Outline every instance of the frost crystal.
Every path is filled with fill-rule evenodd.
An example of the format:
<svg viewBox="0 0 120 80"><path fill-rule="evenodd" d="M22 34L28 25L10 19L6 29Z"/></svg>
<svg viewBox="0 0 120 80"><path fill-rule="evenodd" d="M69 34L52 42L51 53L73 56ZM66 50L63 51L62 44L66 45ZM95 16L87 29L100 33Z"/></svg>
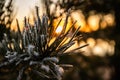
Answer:
<svg viewBox="0 0 120 80"><path fill-rule="evenodd" d="M53 36L54 32L53 27L49 24L48 23L48 17L45 15L44 14L41 20L38 14L38 8L36 8L37 16L37 18L33 27L29 23L25 17L25 24L23 32L20 31L20 26L19 28L18 20L16 20L18 29L18 33L17 35L18 39L16 39L8 40L7 35L6 33L4 36L5 37L0 44L0 53L5 54L4 59L0 64L0 69L4 68L5 67L10 67L10 65L15 66L10 68L11 69L14 71L18 71L19 72L18 75L17 80L23 80L23 78L27 80L28 78L31 80L33 77L33 75L41 77L41 78L38 79L44 78L45 80L48 79L52 79L54 78L58 80L61 80L64 72L64 69L60 66L59 61L59 57L68 54L68 55L81 48L82 48L81 46L75 49L70 51L71 52L67 52L65 51L74 44L77 39L76 40L77 36L76 35L80 28L79 26L77 30L76 30L70 38L70 40L66 43L62 43L66 40L65 39L69 34L74 25L75 24L71 25L70 29L66 31L67 22L69 13L68 14L65 21L63 30L59 35L55 36ZM50 44L50 41L55 37L56 37L53 43ZM87 46L88 45L84 45L83 47ZM63 67L66 67L65 64ZM68 65L67 67L69 67ZM35 76L34 78L36 78ZM38 80L37 78L36 80ZM59 23L58 24L59 26ZM30 77L27 77L28 76Z"/></svg>

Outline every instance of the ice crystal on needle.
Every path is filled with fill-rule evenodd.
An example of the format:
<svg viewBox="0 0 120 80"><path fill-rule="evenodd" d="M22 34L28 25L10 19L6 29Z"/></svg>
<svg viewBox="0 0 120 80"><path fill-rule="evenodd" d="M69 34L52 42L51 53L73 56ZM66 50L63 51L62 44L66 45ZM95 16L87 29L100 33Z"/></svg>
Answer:
<svg viewBox="0 0 120 80"><path fill-rule="evenodd" d="M80 27L74 32L70 39L67 43L63 43L63 40L65 40L65 37L68 35L72 28L74 24L71 27L67 32L65 31L69 14L68 12L68 14L65 21L66 21L64 25L64 29L59 35L55 36L56 38L55 39L51 44L49 44L53 37L54 37L52 34L54 34L54 30L52 30L52 26L48 24L48 18L45 14L40 20L40 18L38 14L38 8L36 8L37 16L37 20L36 18L33 28L26 19L25 17L25 24L23 32L20 31L20 29L18 21L16 19L18 29L18 33L17 35L18 39L16 39L8 40L7 36L8 35L4 34L4 38L0 44L0 53L5 54L4 56L4 60L0 63L0 67L1 69L8 66L10 67L11 65L12 70L16 70L19 71L18 74L17 80L21 80L25 77L27 79L32 79L31 75L35 74L36 75L46 80L46 79L50 79L53 78L59 80L61 80L64 72L64 69L58 64L59 62L59 56L63 56L65 53L65 55L70 53L69 52L65 52L68 48L75 44L76 38L77 37L76 35L80 28ZM76 49L70 51L73 53L78 49L82 48L81 46ZM28 76L23 76L25 75L30 75ZM83 47L86 46L85 44ZM59 26L59 23L58 24ZM67 64L66 65L67 67ZM12 67L13 66L15 67Z"/></svg>

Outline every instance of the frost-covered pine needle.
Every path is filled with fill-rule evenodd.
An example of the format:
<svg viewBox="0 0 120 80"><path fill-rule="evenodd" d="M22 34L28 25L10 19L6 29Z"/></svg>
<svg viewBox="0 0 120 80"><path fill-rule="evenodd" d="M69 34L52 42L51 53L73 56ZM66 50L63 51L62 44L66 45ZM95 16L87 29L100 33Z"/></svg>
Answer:
<svg viewBox="0 0 120 80"><path fill-rule="evenodd" d="M18 31L17 37L19 38L17 39L8 40L7 36L5 33L4 38L0 44L0 53L5 54L4 56L4 60L0 63L0 67L1 69L5 67L5 66L14 65L14 68L11 67L12 71L13 70L19 71L18 75L17 80L22 80L22 78L26 76L23 75L29 75L34 74L37 76L48 79L51 78L56 78L57 80L61 80L64 72L64 69L61 67L71 67L71 65L65 65L65 64L60 66L58 63L59 63L59 56L63 55L67 49L68 49L73 45L75 44L75 40L77 40L78 39L74 39L78 36L75 34L77 34L80 28L80 27L74 32L72 36L68 42L64 44L64 41L67 36L70 32L72 28L76 22L71 25L71 27L66 33L66 28L68 21L68 17L70 13L68 13L64 24L64 28L62 32L58 35L57 36L53 36L54 32L55 33L53 29L52 31L52 25L51 27L48 23L48 17L45 15L44 14L40 20L40 18L38 14L38 7L36 7L36 8L37 19L33 22L35 22L33 28L25 18L24 24L25 22L24 29L21 33L20 28L18 21L16 19ZM77 50L87 45L85 45L72 50L70 51L73 53ZM53 43L49 44L50 42L54 37L56 37ZM32 77L30 76L28 77L32 79ZM60 22L58 24L61 22L61 19ZM70 53L69 51L68 54Z"/></svg>

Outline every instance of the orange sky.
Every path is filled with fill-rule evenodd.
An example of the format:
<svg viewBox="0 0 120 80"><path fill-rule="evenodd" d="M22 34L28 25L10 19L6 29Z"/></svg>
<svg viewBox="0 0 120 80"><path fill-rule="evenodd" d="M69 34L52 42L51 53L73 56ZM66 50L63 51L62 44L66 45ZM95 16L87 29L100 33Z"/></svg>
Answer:
<svg viewBox="0 0 120 80"><path fill-rule="evenodd" d="M12 29L16 29L16 18L19 20L20 26L23 26L24 17L26 16L27 17L31 17L31 10L35 10L35 6L38 6L40 10L39 9L40 15L41 16L44 12L45 14L43 6L41 3L42 0L15 0L15 10L17 10L17 14L14 21L13 22L11 29L14 30ZM91 28L93 32L94 31L98 30L99 26L98 24L99 24L100 19L102 15L103 14L95 14L90 16L87 21L88 23L88 25L87 25L85 20L84 17L84 13L83 15L82 11L78 10L80 11L77 11L73 12L72 17L73 15L73 19L74 17L76 21L77 19L77 26L80 25L81 25L81 30L84 30L86 32L91 32L91 30ZM103 19L105 16L105 21L102 22L102 23L104 26L102 28L106 27L108 23L109 24L113 24L114 22L114 16L111 14L106 14L108 15L104 15ZM24 27L21 27L21 31L22 29Z"/></svg>
<svg viewBox="0 0 120 80"><path fill-rule="evenodd" d="M21 27L23 25L24 17L27 16L25 17L30 17L31 13L30 15L31 11L32 10L36 7L34 6L39 6L41 9L41 4L40 6L41 0L13 0L15 1L14 6L14 8L17 13L14 21L13 22L11 29L14 30L12 29L16 29L16 19L18 19ZM21 28L22 30L22 27Z"/></svg>
<svg viewBox="0 0 120 80"><path fill-rule="evenodd" d="M15 6L17 10L17 14L16 17L20 19L21 19L25 16L29 15L30 9L33 9L35 5L36 6L37 6L41 3L40 2L39 0L15 0Z"/></svg>
<svg viewBox="0 0 120 80"><path fill-rule="evenodd" d="M86 32L96 31L99 28L103 29L107 27L107 25L109 26L114 24L114 15L112 14L94 14L90 15L87 21L85 21L84 14L83 15L82 11L78 11L74 12L73 14L71 14L75 19L76 21L77 19L77 26L81 25L81 29L85 31ZM20 26L23 26L24 17L27 16L25 17L30 17L30 12L31 14L30 10L35 10L34 6L35 8L35 6L39 6L41 14L44 13L41 11L44 11L42 7L42 4L40 4L42 0L15 0L15 9L17 10L17 14L15 18L17 18L19 21ZM90 45L89 47L84 48L85 50L86 51L90 51L90 50L94 52L92 53L97 53L94 55L97 55L104 56L106 52L107 53L110 53L111 56L114 52L114 47L115 43L114 41L110 41L108 42L101 39L93 40L95 39L89 38L88 37L87 43L91 44ZM101 25L104 25L100 27L98 26L101 16L103 17L103 21L102 21ZM13 25L11 29L16 29L16 23L14 20ZM86 55L89 55L90 52L87 53L87 52L86 53ZM58 28L62 30L61 26L62 27L61 25L60 28ZM22 27L20 27L21 29L22 31ZM58 34L59 32L59 31L58 29ZM94 45L96 44L97 46ZM82 41L81 42L82 44Z"/></svg>

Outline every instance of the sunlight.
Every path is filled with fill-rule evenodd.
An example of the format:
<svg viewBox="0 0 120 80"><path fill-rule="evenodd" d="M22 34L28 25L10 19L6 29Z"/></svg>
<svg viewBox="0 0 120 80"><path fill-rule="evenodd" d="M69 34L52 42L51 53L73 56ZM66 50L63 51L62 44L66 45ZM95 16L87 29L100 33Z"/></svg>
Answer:
<svg viewBox="0 0 120 80"><path fill-rule="evenodd" d="M88 24L91 30L94 31L98 30L99 28L99 23L100 19L99 15L90 15L88 19Z"/></svg>
<svg viewBox="0 0 120 80"><path fill-rule="evenodd" d="M17 31L16 23L16 19L18 19L20 24L19 23L21 32L23 29L24 22L23 24L24 20L24 16L25 17L29 18L28 17L30 18L30 23L33 23L32 17L33 19L33 13L31 13L35 11L35 6L39 6L40 10L41 8L40 14L41 16L44 10L41 10L43 9L41 4L40 6L41 3L41 0L28 0L30 1L26 0L15 0L15 2L14 7L17 13L15 16L15 17L11 26L11 30Z"/></svg>
<svg viewBox="0 0 120 80"><path fill-rule="evenodd" d="M76 25L75 23L75 28L78 28L76 27L81 26L80 31L84 32L88 32L97 31L99 29L105 29L106 27L115 25L115 20L114 15L113 13L105 14L99 13L99 14L97 13L96 15L95 11L91 11L89 16L88 17L87 19L81 10L77 10L72 12L71 13L68 21L69 23L67 25L67 30L69 29L72 23L72 22L77 21ZM16 0L15 3L15 7L17 11L17 15L16 15L15 19L17 18L21 24L20 23L21 29L22 30L24 18L26 15L27 19L29 16L30 20L30 23L34 23L32 17L33 19L33 15L35 14L34 10L35 6L39 6L40 11L39 15L40 13L40 17L43 13L46 13L44 9L45 9L45 5L41 4L45 1L42 2L42 0L41 1L37 0L29 0L29 2L26 0ZM67 15L64 13L64 9L61 9L59 5L58 7L57 5L56 12L55 16L61 16L59 17L55 20L54 19L53 26L55 27L61 18L63 19L59 26L63 26L64 22L65 19L63 18ZM50 11L51 15L54 12L55 8L55 4L52 4L50 7L51 10ZM17 31L16 26L15 28L16 24L16 21L13 21L12 26L12 30L13 30ZM60 27L58 28L56 33L59 33L61 29ZM56 0L54 3L55 3L58 1ZM59 15L62 13L62 16ZM22 3L22 7L21 5Z"/></svg>
<svg viewBox="0 0 120 80"><path fill-rule="evenodd" d="M95 39L91 38L88 38L87 40L87 44L88 43L90 47L94 47L96 44L96 43Z"/></svg>
<svg viewBox="0 0 120 80"><path fill-rule="evenodd" d="M63 27L62 26L58 26L55 32L58 34L62 31Z"/></svg>
<svg viewBox="0 0 120 80"><path fill-rule="evenodd" d="M105 56L105 52L102 47L98 46L95 46L93 49L93 54L99 56Z"/></svg>
<svg viewBox="0 0 120 80"><path fill-rule="evenodd" d="M66 28L66 32L69 29L74 21L76 21L78 22L74 25L76 29L79 26L81 26L80 31L83 32L88 32L97 31L99 29L104 29L108 27L108 26L112 26L115 25L115 19L113 14L112 13L106 14L99 13L99 15L97 12L97 14L93 11L89 14L88 18L85 18L85 16L81 10L78 10L71 12L70 17L68 19L68 23ZM96 40L92 38L88 38L85 43L84 41L80 42L81 45L84 44L88 43L89 45L89 46L82 49L84 52L85 50L85 55L91 55L91 53L94 55L105 56L107 52L109 55L113 55L114 51L114 47L115 43L114 41L108 41L100 39L96 39ZM30 23L32 24L34 23L33 20L35 13L33 9L34 9L35 5L37 5L41 6L39 7L42 8L40 7L45 5L39 5L41 3L37 0L38 1L32 0L30 0L30 2L26 4L24 2L28 1L27 0L23 1L24 0L18 1L20 0L16 0L16 7L20 8L18 9L18 13L15 17L19 19L19 23L21 27L20 28L21 32L23 29L23 24L24 26L23 20L24 22L24 16L31 18L30 19ZM65 21L66 13L63 13L62 16L59 17L53 20L53 24L52 24L54 28L55 34L53 35L56 35L60 33L63 29L63 28ZM14 20L12 24L12 25L11 29L15 31L17 31L16 24L16 20ZM63 11L65 10L60 9L59 5L58 8L56 9L58 9L56 14L59 16L62 10ZM76 42L74 46L71 47L71 49L76 47L77 46L81 46ZM54 11L55 7L55 5L51 5L52 10L51 13ZM54 39L51 40L49 46L53 41L54 43ZM60 23L61 24L58 25L59 20L60 22L60 19L62 19ZM30 12L30 9L33 10L33 13ZM23 6L21 7L20 2ZM23 8L21 8L24 7L25 7L23 12ZM57 26L56 28L57 24L58 26L58 28ZM41 16L41 13L40 14Z"/></svg>
<svg viewBox="0 0 120 80"><path fill-rule="evenodd" d="M104 18L107 23L108 26L113 26L115 23L115 19L113 14L110 13L106 15L105 14Z"/></svg>
<svg viewBox="0 0 120 80"><path fill-rule="evenodd" d="M15 0L15 6L17 10L17 13L16 18L23 19L24 17L29 15L30 11L30 9L34 9L37 2L38 3L39 3L38 0L28 0L30 1L26 0Z"/></svg>
<svg viewBox="0 0 120 80"><path fill-rule="evenodd" d="M102 16L102 22L101 20L100 25L101 29L105 29L106 27L110 27L115 25L115 19L114 14L110 13Z"/></svg>
<svg viewBox="0 0 120 80"><path fill-rule="evenodd" d="M100 24L100 28L103 29L105 29L107 26L107 22L103 19Z"/></svg>
<svg viewBox="0 0 120 80"><path fill-rule="evenodd" d="M86 48L86 51L89 51L89 53L92 53L94 55L101 56L105 56L106 54L109 55L113 55L114 54L114 50L115 42L116 41L110 40L96 39L96 40L92 38L88 38L87 41L88 45L89 44L88 48ZM88 52L86 53L87 55L88 53Z"/></svg>
<svg viewBox="0 0 120 80"><path fill-rule="evenodd" d="M75 11L71 13L71 18L72 16L73 21L77 21L76 25L75 23L75 28L78 28L76 27L81 26L80 31L87 32L86 24L85 17L82 12L83 11L78 10L80 11Z"/></svg>
<svg viewBox="0 0 120 80"><path fill-rule="evenodd" d="M86 46L88 47L81 48L81 51L85 51L82 53L87 56L88 56L92 55L91 50L91 49L90 45ZM83 45L88 44L90 43L88 43L83 40L81 41L80 41L78 45L80 46Z"/></svg>
<svg viewBox="0 0 120 80"><path fill-rule="evenodd" d="M54 29L57 29L55 31L58 34L59 33L62 31L65 21L66 18L65 17L66 17L66 14L63 14L61 17L58 18L53 20L53 27L54 27ZM72 21L70 17L68 17L68 21L67 21L68 22L66 26L66 29L65 32L67 32L71 26L72 24ZM58 25L59 22L61 20L60 24ZM62 20L61 19L62 19ZM57 26L58 26L58 27Z"/></svg>
<svg viewBox="0 0 120 80"><path fill-rule="evenodd" d="M69 48L65 51L68 52L78 47L79 47L77 41L75 41L75 44L74 44ZM68 38L69 41L71 38ZM79 51L78 49L77 51ZM84 43L84 45L85 45L85 44Z"/></svg>

